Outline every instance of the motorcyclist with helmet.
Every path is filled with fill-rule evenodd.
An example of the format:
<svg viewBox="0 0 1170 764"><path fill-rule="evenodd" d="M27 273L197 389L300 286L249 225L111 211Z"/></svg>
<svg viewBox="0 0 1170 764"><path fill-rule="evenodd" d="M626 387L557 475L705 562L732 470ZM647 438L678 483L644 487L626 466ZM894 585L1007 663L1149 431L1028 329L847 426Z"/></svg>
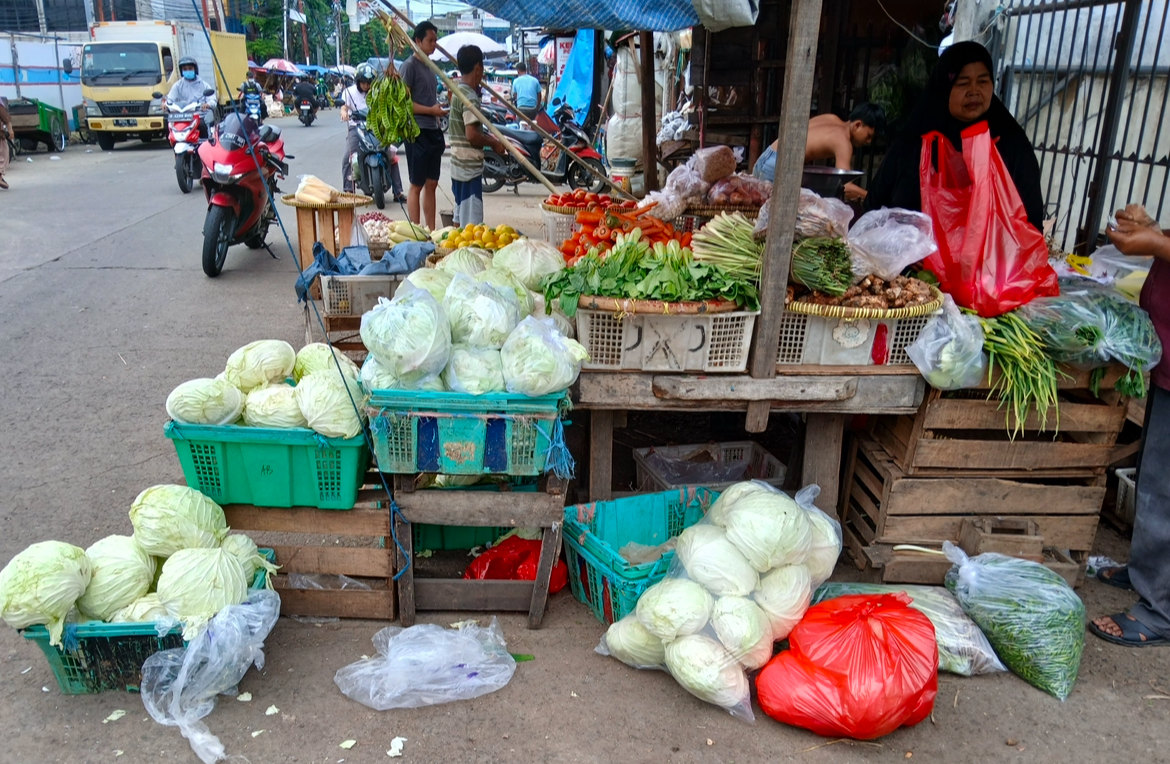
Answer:
<svg viewBox="0 0 1170 764"><path fill-rule="evenodd" d="M208 83L200 77L198 64L194 58L188 56L180 59L179 64L180 77L172 87L167 95L167 102L182 109L194 102L203 104L200 132L201 138L207 138L209 126L215 122L215 108L217 103L215 95L205 96L205 91L210 90L214 91L214 86Z"/></svg>
<svg viewBox="0 0 1170 764"><path fill-rule="evenodd" d="M343 191L351 193L355 191L355 186L352 171L351 157L359 151L359 140L356 128L357 122L350 116L355 112L367 110L367 95L377 75L372 65L363 63L357 66L353 84L342 92L341 119L348 123L345 152L343 158ZM392 192L395 200L402 203L406 198L402 190L401 174L398 165L396 149L392 146L386 148L390 159Z"/></svg>
<svg viewBox="0 0 1170 764"><path fill-rule="evenodd" d="M309 74L302 74L298 79L297 84L293 87L292 92L294 108L303 100L307 100L312 106L313 112L317 112L318 104L316 96L317 90Z"/></svg>
<svg viewBox="0 0 1170 764"><path fill-rule="evenodd" d="M255 72L249 70L246 75L246 79L237 89L241 95L241 101L245 101L250 94L259 99L260 117L260 124L268 117L267 106L263 98L264 93L262 89L255 79Z"/></svg>

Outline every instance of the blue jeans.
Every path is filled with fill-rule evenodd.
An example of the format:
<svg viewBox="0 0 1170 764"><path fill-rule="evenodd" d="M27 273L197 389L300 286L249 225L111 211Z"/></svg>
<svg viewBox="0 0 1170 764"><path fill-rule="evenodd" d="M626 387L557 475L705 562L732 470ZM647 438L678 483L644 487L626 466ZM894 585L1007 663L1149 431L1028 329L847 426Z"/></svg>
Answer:
<svg viewBox="0 0 1170 764"><path fill-rule="evenodd" d="M483 223L482 175L470 181L452 180L452 188L455 204L453 220L454 225L461 226Z"/></svg>
<svg viewBox="0 0 1170 764"><path fill-rule="evenodd" d="M754 177L770 182L774 181L775 166L777 157L775 149L770 146L763 152L757 160L752 173Z"/></svg>

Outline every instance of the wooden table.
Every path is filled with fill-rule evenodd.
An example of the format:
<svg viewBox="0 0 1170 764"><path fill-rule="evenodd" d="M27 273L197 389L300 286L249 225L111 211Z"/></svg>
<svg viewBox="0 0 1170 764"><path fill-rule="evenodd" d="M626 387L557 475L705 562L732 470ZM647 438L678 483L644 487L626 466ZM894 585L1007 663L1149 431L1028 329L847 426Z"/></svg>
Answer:
<svg viewBox="0 0 1170 764"><path fill-rule="evenodd" d="M747 411L750 402L768 401L771 412L797 412L806 414L807 424L803 461L802 483L817 483L822 489L816 505L835 518L837 511L843 438L847 417L856 414L901 414L917 412L927 386L914 366L862 366L856 367L778 366L776 378L758 379L743 375L665 375L644 373L582 372L572 392L575 408L591 410L589 501L612 499L613 433L615 415L630 411Z"/></svg>

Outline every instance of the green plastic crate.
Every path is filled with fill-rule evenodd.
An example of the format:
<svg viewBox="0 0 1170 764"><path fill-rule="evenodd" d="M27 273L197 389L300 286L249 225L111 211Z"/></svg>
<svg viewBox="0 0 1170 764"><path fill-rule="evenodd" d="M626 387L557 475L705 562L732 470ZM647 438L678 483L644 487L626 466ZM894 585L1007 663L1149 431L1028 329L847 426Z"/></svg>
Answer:
<svg viewBox="0 0 1170 764"><path fill-rule="evenodd" d="M76 637L76 649L66 650L50 645L50 636L46 626L32 626L22 631L24 638L34 642L45 656L63 695L94 694L106 691L139 692L142 664L157 651L184 647L181 627L176 627L164 636L159 638L154 623L108 623L95 621L76 624L69 628L70 634ZM257 572L251 588L264 588L266 572L262 569ZM266 548L258 550L271 562L275 562L275 551Z"/></svg>
<svg viewBox="0 0 1170 764"><path fill-rule="evenodd" d="M369 405L370 428L379 469L384 472L400 474L427 472L455 475L502 474L517 476L537 475L544 472L547 455L567 396L561 394L533 397L505 393L476 396L462 393L391 390L374 390Z"/></svg>
<svg viewBox="0 0 1170 764"><path fill-rule="evenodd" d="M231 425L218 426L179 424L169 420L164 429L165 435L173 441L187 483L220 504L245 504L268 507L289 507L300 506L342 510L352 509L370 462L369 448L363 436L347 439L328 439L306 428L286 429L262 428Z"/></svg>
<svg viewBox="0 0 1170 764"><path fill-rule="evenodd" d="M664 577L674 557L672 550L653 563L631 564L617 553L620 548L631 541L652 546L660 544L700 521L718 494L701 487L686 487L664 492L566 507L563 533L571 589L575 597L589 608L602 623L610 624L632 611L643 591Z"/></svg>

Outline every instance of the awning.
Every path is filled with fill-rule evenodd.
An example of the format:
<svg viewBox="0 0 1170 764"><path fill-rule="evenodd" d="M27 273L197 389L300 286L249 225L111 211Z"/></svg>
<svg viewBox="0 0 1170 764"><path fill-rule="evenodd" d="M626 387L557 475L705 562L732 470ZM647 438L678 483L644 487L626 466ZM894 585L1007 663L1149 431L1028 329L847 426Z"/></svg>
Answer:
<svg viewBox="0 0 1170 764"><path fill-rule="evenodd" d="M690 0L612 0L559 0L553 3L546 0L468 0L471 5L491 13L497 17L522 26L536 26L554 29L583 29L673 31L699 25L699 20Z"/></svg>

